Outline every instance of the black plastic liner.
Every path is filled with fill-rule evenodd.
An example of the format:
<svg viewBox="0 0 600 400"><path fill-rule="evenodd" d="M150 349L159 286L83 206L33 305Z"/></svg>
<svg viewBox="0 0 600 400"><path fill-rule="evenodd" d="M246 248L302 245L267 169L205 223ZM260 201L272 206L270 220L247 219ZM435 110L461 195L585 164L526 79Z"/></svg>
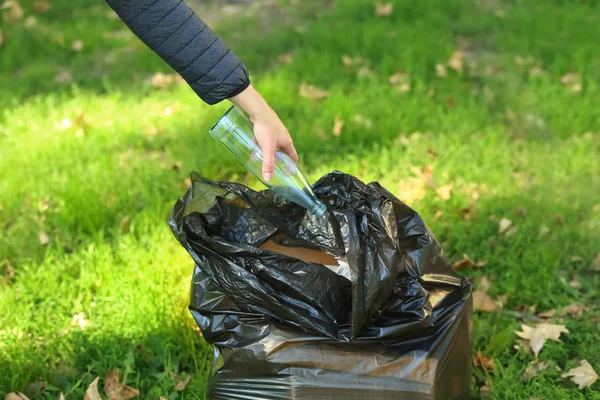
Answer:
<svg viewBox="0 0 600 400"><path fill-rule="evenodd" d="M350 175L334 172L320 179L314 186L315 193L330 209L320 220L270 191L256 192L240 184L213 182L192 173L192 186L173 208L169 223L176 237L196 263L192 282L190 309L206 340L215 346L213 373L207 398L217 400L308 399L468 399L471 379L472 333L471 285L455 273L443 251L419 215L377 183L364 184ZM339 259L337 266L305 261L261 247L268 241L280 246L317 250Z"/></svg>

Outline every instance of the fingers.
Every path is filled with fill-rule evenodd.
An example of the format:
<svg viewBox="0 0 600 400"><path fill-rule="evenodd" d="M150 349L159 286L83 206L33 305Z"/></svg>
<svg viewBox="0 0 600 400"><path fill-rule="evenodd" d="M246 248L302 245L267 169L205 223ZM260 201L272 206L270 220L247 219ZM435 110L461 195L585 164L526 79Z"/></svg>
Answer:
<svg viewBox="0 0 600 400"><path fill-rule="evenodd" d="M262 173L263 177L266 181L270 181L273 177L275 166L275 152L276 150L274 142L269 141L262 146L263 158Z"/></svg>
<svg viewBox="0 0 600 400"><path fill-rule="evenodd" d="M298 162L298 155L295 148L292 140L291 139L281 146L281 150L283 150L292 160L296 165Z"/></svg>

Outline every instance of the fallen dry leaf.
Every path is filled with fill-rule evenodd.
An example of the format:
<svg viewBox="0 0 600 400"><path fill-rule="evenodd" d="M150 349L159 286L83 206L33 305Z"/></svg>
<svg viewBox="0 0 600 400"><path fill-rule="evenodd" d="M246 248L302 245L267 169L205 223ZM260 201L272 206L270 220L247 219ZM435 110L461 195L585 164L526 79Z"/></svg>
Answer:
<svg viewBox="0 0 600 400"><path fill-rule="evenodd" d="M44 246L49 244L50 239L47 233L40 231L39 234L39 240L40 244Z"/></svg>
<svg viewBox="0 0 600 400"><path fill-rule="evenodd" d="M363 66L358 70L357 75L360 77L367 77L372 75L373 74L372 70L368 67L367 66Z"/></svg>
<svg viewBox="0 0 600 400"><path fill-rule="evenodd" d="M573 84L580 80L580 75L577 73L567 73L561 77L561 82L564 86L565 85Z"/></svg>
<svg viewBox="0 0 600 400"><path fill-rule="evenodd" d="M529 341L529 344L536 358L547 340L552 340L560 342L559 338L562 333L569 333L568 329L563 325L558 325L545 323L541 323L534 327L531 327L524 324L521 325L523 332L515 332L518 336Z"/></svg>
<svg viewBox="0 0 600 400"><path fill-rule="evenodd" d="M438 153L433 149L432 148L428 148L427 150L427 154L430 158L434 159L438 157Z"/></svg>
<svg viewBox="0 0 600 400"><path fill-rule="evenodd" d="M518 352L521 348L526 354L533 354L533 352L530 345L529 346L529 342L525 340L516 340L517 345L514 346L514 347Z"/></svg>
<svg viewBox="0 0 600 400"><path fill-rule="evenodd" d="M393 12L393 3L383 3L377 2L375 5L375 12L378 17L385 17L390 16Z"/></svg>
<svg viewBox="0 0 600 400"><path fill-rule="evenodd" d="M84 46L84 42L80 39L76 40L72 43L72 46L71 46L74 51L80 51L82 50Z"/></svg>
<svg viewBox="0 0 600 400"><path fill-rule="evenodd" d="M5 0L0 9L0 11L3 11L3 16L6 21L15 21L23 18L24 12L20 4L15 0Z"/></svg>
<svg viewBox="0 0 600 400"><path fill-rule="evenodd" d="M31 15L27 17L24 23L24 27L27 28L32 28L36 26L37 26L37 20L33 15L32 17Z"/></svg>
<svg viewBox="0 0 600 400"><path fill-rule="evenodd" d="M29 400L29 398L27 396L20 392L11 392L10 394L9 392L5 398L5 400Z"/></svg>
<svg viewBox="0 0 600 400"><path fill-rule="evenodd" d="M90 324L89 320L86 320L83 312L73 315L71 323L72 326L77 326L82 330L84 330L87 326L91 325Z"/></svg>
<svg viewBox="0 0 600 400"><path fill-rule="evenodd" d="M343 64L343 65L347 66L351 66L353 64L353 60L350 56L346 55L342 55L341 59Z"/></svg>
<svg viewBox="0 0 600 400"><path fill-rule="evenodd" d="M556 309L550 309L550 310L537 314L538 317L544 319L548 319L553 317L556 315L557 311Z"/></svg>
<svg viewBox="0 0 600 400"><path fill-rule="evenodd" d="M489 371L493 371L494 367L493 361L491 358L485 357L482 354L479 350L473 360L473 365L476 367L481 367L486 369Z"/></svg>
<svg viewBox="0 0 600 400"><path fill-rule="evenodd" d="M567 314L573 317L577 317L581 316L586 309L586 305L579 303L573 303L563 308L562 311L563 314Z"/></svg>
<svg viewBox="0 0 600 400"><path fill-rule="evenodd" d="M597 272L600 272L600 253L598 253L598 254L594 261L595 266L594 266L593 270Z"/></svg>
<svg viewBox="0 0 600 400"><path fill-rule="evenodd" d="M469 268L474 268L472 269L484 267L488 263L487 259L486 261L481 261L477 262L473 260L465 253L464 252L462 260L456 261L453 265L454 269L457 270Z"/></svg>
<svg viewBox="0 0 600 400"><path fill-rule="evenodd" d="M104 387L104 393L108 396L109 400L128 400L136 397L140 394L139 390L130 387L122 384L120 382L119 372L117 368L112 370L108 371L105 382Z"/></svg>
<svg viewBox="0 0 600 400"><path fill-rule="evenodd" d="M583 258L579 256L572 256L571 258L571 262L576 263L584 260L583 259Z"/></svg>
<svg viewBox="0 0 600 400"><path fill-rule="evenodd" d="M481 290L477 290L472 293L473 299L473 306L474 310L484 311L488 312L492 312L496 310L497 306L495 301L488 295L486 291Z"/></svg>
<svg viewBox="0 0 600 400"><path fill-rule="evenodd" d="M129 222L130 218L129 216L125 216L123 217L122 217L119 223L119 227L121 232L124 233L128 233L129 231Z"/></svg>
<svg viewBox="0 0 600 400"><path fill-rule="evenodd" d="M446 200L450 199L452 190L453 190L453 185L449 184L447 184L436 189L436 193L444 200Z"/></svg>
<svg viewBox="0 0 600 400"><path fill-rule="evenodd" d="M577 289L581 289L582 287L581 283L578 280L574 279L569 282L569 284L570 286Z"/></svg>
<svg viewBox="0 0 600 400"><path fill-rule="evenodd" d="M152 85L156 88L160 89L164 89L169 87L176 83L179 83L184 81L182 77L178 74L165 74L161 72L157 72L152 77Z"/></svg>
<svg viewBox="0 0 600 400"><path fill-rule="evenodd" d="M291 53L285 53L278 56L278 62L282 64L291 64L293 61L293 54Z"/></svg>
<svg viewBox="0 0 600 400"><path fill-rule="evenodd" d="M1 28L0 30L0 47L2 47L3 41L3 33Z"/></svg>
<svg viewBox="0 0 600 400"><path fill-rule="evenodd" d="M325 90L309 84L301 83L299 87L299 93L301 97L307 98L313 100L319 100L327 98L331 94Z"/></svg>
<svg viewBox="0 0 600 400"><path fill-rule="evenodd" d="M499 228L498 233L501 234L505 234L509 228L512 224L512 221L505 218L502 218L499 223Z"/></svg>
<svg viewBox="0 0 600 400"><path fill-rule="evenodd" d="M598 378L597 374L587 360L583 359L580 363L580 366L572 369L561 375L564 378L571 377L571 381L577 384L579 391L589 387L595 383Z"/></svg>
<svg viewBox="0 0 600 400"><path fill-rule="evenodd" d="M37 11L43 13L44 13L50 10L51 9L51 5L49 2L45 1L34 1L33 4L33 8Z"/></svg>
<svg viewBox="0 0 600 400"><path fill-rule="evenodd" d="M395 85L396 85L407 80L408 76L407 74L399 72L397 72L389 77L388 80L390 84Z"/></svg>
<svg viewBox="0 0 600 400"><path fill-rule="evenodd" d="M481 387L479 391L480 393L480 397L485 398L489 397L490 386L487 383L482 386Z"/></svg>
<svg viewBox="0 0 600 400"><path fill-rule="evenodd" d="M521 381L528 381L534 378L535 377L541 372L547 369L550 365L549 363L543 361L539 362L538 361L534 361L529 364L529 365L524 372L521 377Z"/></svg>
<svg viewBox="0 0 600 400"><path fill-rule="evenodd" d="M457 72L462 73L463 69L463 64L464 54L462 51L458 50L456 51L455 51L447 62L448 66L455 70Z"/></svg>
<svg viewBox="0 0 600 400"><path fill-rule="evenodd" d="M545 225L541 225L539 231L539 236L542 237L546 235L550 232L550 229Z"/></svg>
<svg viewBox="0 0 600 400"><path fill-rule="evenodd" d="M372 120L361 115L355 115L351 118L354 124L365 128L368 129L372 128L373 125Z"/></svg>
<svg viewBox="0 0 600 400"><path fill-rule="evenodd" d="M99 377L96 377L92 383L89 386L85 394L84 399L85 400L102 400L102 399L98 391L98 387Z"/></svg>
<svg viewBox="0 0 600 400"><path fill-rule="evenodd" d="M439 77L444 78L448 76L448 74L446 66L443 64L436 64L435 68L436 72L436 75Z"/></svg>
<svg viewBox="0 0 600 400"><path fill-rule="evenodd" d="M405 92L410 91L411 87L410 84L406 83L405 83L398 85L398 90L402 91L400 92Z"/></svg>
<svg viewBox="0 0 600 400"><path fill-rule="evenodd" d="M191 379L191 376L188 376L183 379L180 377L175 376L175 374L171 373L173 380L178 380L173 389L175 391L183 391Z"/></svg>
<svg viewBox="0 0 600 400"><path fill-rule="evenodd" d="M437 210L435 214L434 215L433 219L436 220L437 220L443 216L443 212L441 210Z"/></svg>
<svg viewBox="0 0 600 400"><path fill-rule="evenodd" d="M336 116L334 120L333 131L333 135L335 136L339 136L341 135L344 124L344 121L340 119Z"/></svg>
<svg viewBox="0 0 600 400"><path fill-rule="evenodd" d="M73 81L73 77L71 73L68 69L64 68L60 68L58 72L55 76L54 78L54 82L61 84L65 83L69 83Z"/></svg>

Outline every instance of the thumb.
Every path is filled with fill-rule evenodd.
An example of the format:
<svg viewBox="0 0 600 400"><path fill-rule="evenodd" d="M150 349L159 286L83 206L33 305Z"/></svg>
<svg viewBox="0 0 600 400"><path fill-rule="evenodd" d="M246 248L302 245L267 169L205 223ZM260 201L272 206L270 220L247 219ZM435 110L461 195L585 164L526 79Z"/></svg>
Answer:
<svg viewBox="0 0 600 400"><path fill-rule="evenodd" d="M273 142L267 142L262 145L263 158L262 173L263 177L266 181L270 181L273 177L275 166L275 152L276 150Z"/></svg>

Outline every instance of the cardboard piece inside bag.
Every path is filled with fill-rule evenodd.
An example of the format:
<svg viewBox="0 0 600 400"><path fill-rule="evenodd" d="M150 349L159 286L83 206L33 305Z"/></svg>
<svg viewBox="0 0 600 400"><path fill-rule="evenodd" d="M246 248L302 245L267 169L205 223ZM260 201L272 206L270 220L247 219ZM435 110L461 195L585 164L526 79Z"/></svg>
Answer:
<svg viewBox="0 0 600 400"><path fill-rule="evenodd" d="M322 264L328 267L336 267L339 265L337 260L332 256L324 252L307 248L282 246L269 240L259 247L263 249L272 251L307 262L317 263Z"/></svg>

